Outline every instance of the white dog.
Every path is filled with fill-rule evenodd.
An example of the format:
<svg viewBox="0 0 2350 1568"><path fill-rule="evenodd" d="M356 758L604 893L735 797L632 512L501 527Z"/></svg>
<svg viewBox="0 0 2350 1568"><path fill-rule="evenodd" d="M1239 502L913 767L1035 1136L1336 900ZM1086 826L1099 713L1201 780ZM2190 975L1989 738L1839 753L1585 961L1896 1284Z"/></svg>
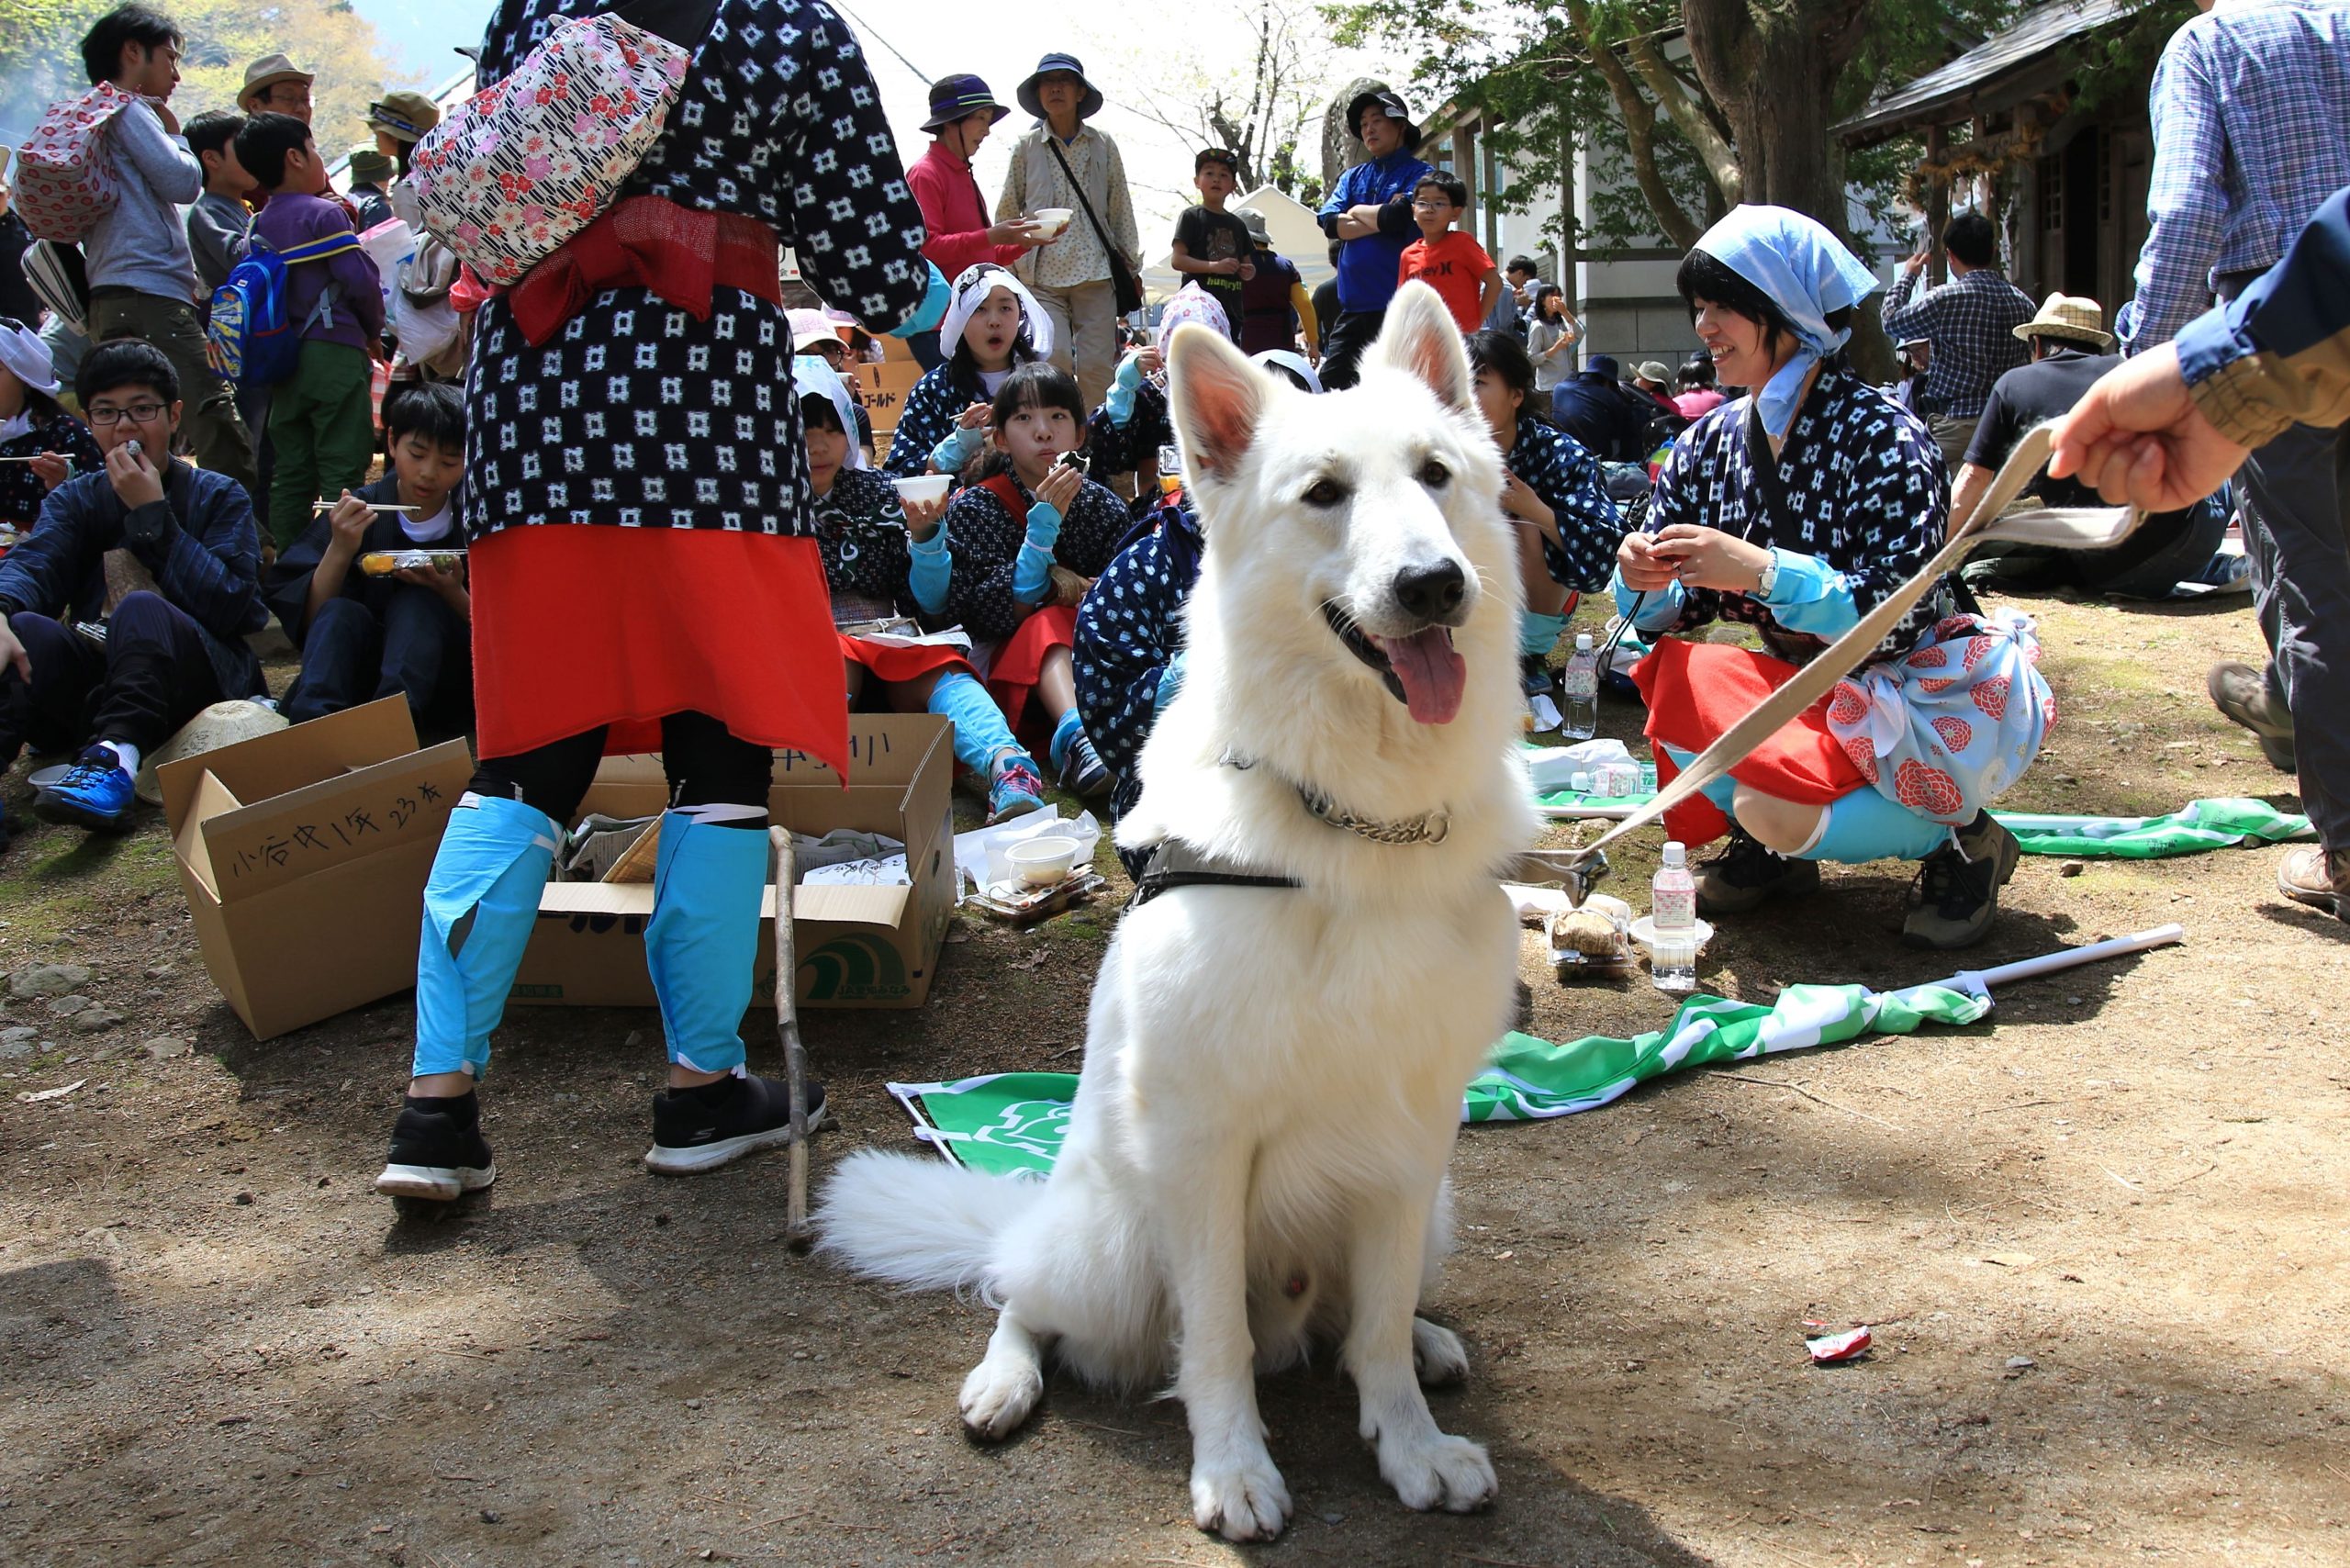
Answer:
<svg viewBox="0 0 2350 1568"><path fill-rule="evenodd" d="M1159 862L1294 879L1294 889L1186 884L1132 908L1105 956L1093 996L1083 1070L1064 1152L1046 1184L1011 1183L911 1157L865 1153L843 1163L818 1215L824 1244L861 1271L914 1286L977 1288L1002 1311L984 1359L963 1383L960 1410L975 1434L1001 1438L1023 1423L1041 1395L1045 1350L1089 1381L1135 1391L1165 1376L1169 1349L1193 1439L1192 1501L1197 1525L1238 1541L1275 1536L1292 1505L1265 1445L1253 1374L1295 1361L1315 1338L1337 1338L1382 1473L1409 1507L1472 1510L1495 1495L1495 1473L1483 1447L1438 1430L1420 1387L1466 1373L1460 1341L1415 1313L1449 1238L1446 1171L1466 1081L1512 1015L1517 939L1495 871L1532 840L1536 823L1518 764L1517 554L1498 507L1502 465L1476 413L1460 336L1437 294L1416 283L1399 291L1357 388L1312 398L1263 375L1212 331L1186 326L1169 345L1173 412L1206 538L1203 567L1188 612L1188 674L1141 754L1145 793L1120 842L1159 847Z"/></svg>

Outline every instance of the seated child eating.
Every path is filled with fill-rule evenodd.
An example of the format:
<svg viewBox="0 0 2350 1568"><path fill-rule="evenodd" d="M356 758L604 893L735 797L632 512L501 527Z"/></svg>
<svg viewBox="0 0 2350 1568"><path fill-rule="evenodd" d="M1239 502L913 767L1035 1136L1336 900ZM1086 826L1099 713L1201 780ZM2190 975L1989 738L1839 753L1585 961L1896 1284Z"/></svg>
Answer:
<svg viewBox="0 0 2350 1568"><path fill-rule="evenodd" d="M968 267L952 284L950 302L940 327L940 344L952 345L948 358L915 383L900 415L884 467L893 476L912 477L934 472L956 474L984 446L988 403L1014 367L1047 358L1053 341L1051 321L1015 274L991 262ZM946 463L934 463L933 454L947 441Z"/></svg>
<svg viewBox="0 0 2350 1568"><path fill-rule="evenodd" d="M1581 594L1607 588L1625 528L1606 490L1598 462L1579 442L1544 419L1532 359L1515 335L1482 330L1469 334L1465 343L1474 375L1473 391L1480 411L1505 460L1504 513L1517 527L1526 599L1521 623L1522 683L1528 697L1552 689L1548 661Z"/></svg>
<svg viewBox="0 0 2350 1568"><path fill-rule="evenodd" d="M30 532L47 498L77 467L84 473L96 471L103 460L90 431L55 401L60 386L48 343L26 326L0 317L0 535Z"/></svg>
<svg viewBox="0 0 2350 1568"><path fill-rule="evenodd" d="M1002 710L1017 726L1032 691L1052 729L1049 758L1064 787L1082 796L1099 796L1109 789L1110 778L1083 731L1078 713L1070 655L1078 604L1133 521L1124 502L1068 461L1083 441L1085 412L1078 385L1067 373L1042 363L1024 365L1008 375L991 403L990 451L970 472L975 481L953 497L944 525L952 566L944 606L979 641L972 655Z"/></svg>
<svg viewBox="0 0 2350 1568"><path fill-rule="evenodd" d="M345 490L331 510L315 518L264 575L263 596L303 654L302 672L283 703L287 718L297 724L395 693L405 696L420 733L460 735L472 728L471 605L463 559L372 574L361 566L364 556L410 550L462 552L456 520L462 513L465 414L462 391L451 383L427 383L393 395L385 412L391 474L355 492Z"/></svg>
<svg viewBox="0 0 2350 1568"><path fill-rule="evenodd" d="M46 498L36 530L0 559L0 767L29 743L43 752L73 751L78 758L62 778L36 790L35 812L44 819L112 832L127 826L140 760L212 703L264 691L259 661L245 638L268 622L258 591L260 541L252 502L238 481L169 455L183 412L177 373L162 352L144 341L125 339L93 347L78 369L76 390L103 454L102 470L64 482Z"/></svg>
<svg viewBox="0 0 2350 1568"><path fill-rule="evenodd" d="M839 377L822 363L804 356L794 363L822 553L853 702L868 683L898 711L929 711L953 720L955 756L971 772L987 780L990 824L1043 806L1043 778L967 659L955 648L907 640L917 631L907 613L923 599L943 604L948 560L939 527L947 503L902 501L888 478L867 465L849 432L854 428L849 394Z"/></svg>

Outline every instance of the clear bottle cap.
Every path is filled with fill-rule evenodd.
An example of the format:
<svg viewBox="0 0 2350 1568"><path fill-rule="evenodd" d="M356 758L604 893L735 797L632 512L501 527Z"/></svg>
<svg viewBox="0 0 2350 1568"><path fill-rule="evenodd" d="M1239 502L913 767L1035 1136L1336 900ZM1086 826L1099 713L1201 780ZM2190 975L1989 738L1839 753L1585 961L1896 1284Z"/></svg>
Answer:
<svg viewBox="0 0 2350 1568"><path fill-rule="evenodd" d="M1669 868L1680 868L1684 866L1686 861L1686 852L1684 845L1676 841L1668 841L1662 848L1662 864Z"/></svg>
<svg viewBox="0 0 2350 1568"><path fill-rule="evenodd" d="M1589 633L1577 633L1575 647L1578 652L1593 651L1595 645L1593 635Z"/></svg>

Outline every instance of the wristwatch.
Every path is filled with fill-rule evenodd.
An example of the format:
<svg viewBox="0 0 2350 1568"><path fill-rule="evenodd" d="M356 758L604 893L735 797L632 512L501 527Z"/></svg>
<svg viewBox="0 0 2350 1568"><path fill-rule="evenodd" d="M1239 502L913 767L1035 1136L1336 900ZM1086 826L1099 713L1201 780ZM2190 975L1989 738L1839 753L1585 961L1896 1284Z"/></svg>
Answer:
<svg viewBox="0 0 2350 1568"><path fill-rule="evenodd" d="M1765 561L1759 569L1754 597L1767 602L1774 584L1779 566L1774 550L1768 552Z"/></svg>

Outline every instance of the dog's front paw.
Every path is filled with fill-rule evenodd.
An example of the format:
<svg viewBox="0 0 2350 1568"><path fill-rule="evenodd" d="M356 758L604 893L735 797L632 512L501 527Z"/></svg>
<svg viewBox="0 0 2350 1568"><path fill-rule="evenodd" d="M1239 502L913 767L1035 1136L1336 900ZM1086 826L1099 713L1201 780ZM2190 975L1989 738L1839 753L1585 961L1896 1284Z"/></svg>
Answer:
<svg viewBox="0 0 2350 1568"><path fill-rule="evenodd" d="M1196 1526L1235 1542L1271 1540L1281 1532L1290 1517L1292 1506L1285 1484L1268 1455L1262 1454L1228 1467L1195 1466L1190 1483Z"/></svg>
<svg viewBox="0 0 2350 1568"><path fill-rule="evenodd" d="M1472 1512L1492 1502L1499 1490L1495 1473L1484 1448L1465 1439L1437 1432L1415 1441L1381 1441L1379 1449L1379 1470L1407 1507L1421 1511L1438 1509L1459 1513Z"/></svg>
<svg viewBox="0 0 2350 1568"><path fill-rule="evenodd" d="M959 1406L965 1425L975 1436L990 1440L1006 1438L1028 1418L1042 1393L1043 1381L1040 1370L1032 1362L989 1357L968 1374L960 1393Z"/></svg>
<svg viewBox="0 0 2350 1568"><path fill-rule="evenodd" d="M1455 1333L1426 1319L1416 1317L1413 1326L1414 1365L1417 1380L1425 1388L1447 1385L1465 1381L1470 1366L1464 1344Z"/></svg>

